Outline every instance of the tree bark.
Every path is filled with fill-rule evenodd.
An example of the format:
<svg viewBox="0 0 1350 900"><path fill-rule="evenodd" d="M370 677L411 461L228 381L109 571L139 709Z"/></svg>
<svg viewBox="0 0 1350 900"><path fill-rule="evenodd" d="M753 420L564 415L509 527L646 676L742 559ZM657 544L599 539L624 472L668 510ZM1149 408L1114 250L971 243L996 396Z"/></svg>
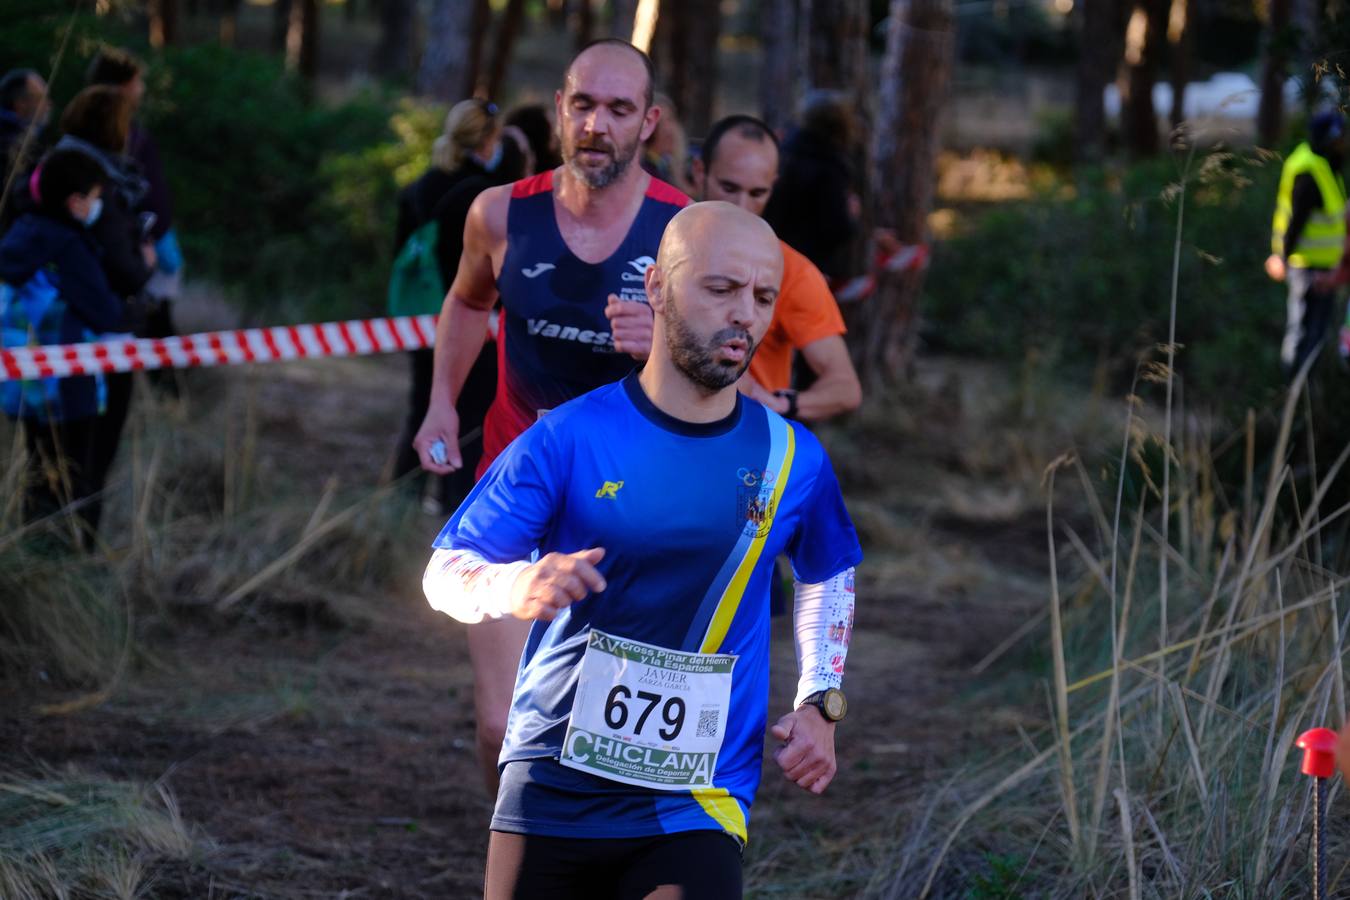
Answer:
<svg viewBox="0 0 1350 900"><path fill-rule="evenodd" d="M1134 0L1126 32L1124 65L1126 90L1122 93L1122 125L1130 151L1136 158L1156 155L1160 147L1157 117L1152 95L1165 31L1167 0Z"/></svg>
<svg viewBox="0 0 1350 900"><path fill-rule="evenodd" d="M793 67L796 50L796 0L761 0L760 31L762 54L759 91L761 114L765 122L781 134L792 119L795 105Z"/></svg>
<svg viewBox="0 0 1350 900"><path fill-rule="evenodd" d="M547 0L546 7L546 19L551 30L558 32L563 32L567 30L570 12L570 5L569 0Z"/></svg>
<svg viewBox="0 0 1350 900"><path fill-rule="evenodd" d="M718 74L717 49L721 24L720 3L716 0L684 0L662 6L657 24L658 51L656 58L661 81L679 113L687 133L696 136L705 135L714 118L714 105Z"/></svg>
<svg viewBox="0 0 1350 900"><path fill-rule="evenodd" d="M1105 151L1106 122L1103 95L1106 86L1112 79L1120 53L1119 0L1093 0L1077 5L1080 30L1079 53L1076 70L1075 122L1076 153L1079 161L1088 162L1100 161Z"/></svg>
<svg viewBox="0 0 1350 900"><path fill-rule="evenodd" d="M179 9L179 0L153 0L148 4L149 20L149 44L156 49L175 44L177 40Z"/></svg>
<svg viewBox="0 0 1350 900"><path fill-rule="evenodd" d="M291 15L293 0L273 0L271 30L269 45L275 53L285 54L287 45L287 36Z"/></svg>
<svg viewBox="0 0 1350 900"><path fill-rule="evenodd" d="M1270 0L1268 21L1265 36L1265 56L1261 84L1261 96L1257 117L1258 142L1268 147L1276 147L1282 135L1284 114L1283 89L1287 76L1294 43L1291 25L1291 0Z"/></svg>
<svg viewBox="0 0 1350 900"><path fill-rule="evenodd" d="M296 72L307 82L314 83L318 73L319 18L320 14L319 0L292 0L289 24L286 36L286 65L289 70Z"/></svg>
<svg viewBox="0 0 1350 900"><path fill-rule="evenodd" d="M1167 28L1171 72L1172 104L1170 120L1173 131L1179 129L1184 121L1186 91L1189 79L1192 42L1192 30L1189 23L1193 10L1191 0L1171 0Z"/></svg>
<svg viewBox="0 0 1350 900"><path fill-rule="evenodd" d="M479 56L476 48L481 46L488 22L479 12L487 5L487 0L433 0L429 19L427 40L419 70L417 88L419 93L443 102L452 103L471 95L477 76Z"/></svg>
<svg viewBox="0 0 1350 900"><path fill-rule="evenodd" d="M219 43L224 47L231 48L235 46L237 34L238 13L242 0L222 0L218 28Z"/></svg>
<svg viewBox="0 0 1350 900"><path fill-rule="evenodd" d="M576 23L575 46L578 51L593 40L595 35L595 15L592 0L577 0L576 7Z"/></svg>
<svg viewBox="0 0 1350 900"><path fill-rule="evenodd" d="M801 24L803 90L826 89L846 92L861 105L868 93L868 34L870 17L868 0L800 0L798 20Z"/></svg>
<svg viewBox="0 0 1350 900"><path fill-rule="evenodd" d="M634 16L634 21L632 34L629 40L639 49L650 54L653 53L656 33L660 19L660 0L638 0Z"/></svg>
<svg viewBox="0 0 1350 900"><path fill-rule="evenodd" d="M933 203L933 187L939 143L938 121L947 96L954 49L953 16L950 0L892 0L885 55L881 72L874 157L875 203L879 224L892 229L901 243L918 246L928 242L927 219ZM873 390L904 376L911 363L917 334L918 307L924 276L923 268L879 276L878 290L860 314L865 326L850 331L865 383Z"/></svg>
<svg viewBox="0 0 1350 900"><path fill-rule="evenodd" d="M849 248L849 264L852 272L866 271L870 235L874 217L870 183L865 174L872 169L869 141L863 136L872 134L871 91L868 44L871 5L865 0L800 0L798 21L801 33L803 94L811 90L828 90L841 93L852 108L855 127L851 140L850 156L856 176L853 188L859 199L862 215L856 237Z"/></svg>
<svg viewBox="0 0 1350 900"><path fill-rule="evenodd" d="M493 54L485 87L485 97L500 98L514 45L523 23L525 11L525 0L509 0L498 25Z"/></svg>
<svg viewBox="0 0 1350 900"><path fill-rule="evenodd" d="M615 0L611 5L610 36L625 40L631 40L638 4L637 0Z"/></svg>
<svg viewBox="0 0 1350 900"><path fill-rule="evenodd" d="M412 59L412 43L416 10L416 0L383 0L379 5L381 31L380 38L374 53L373 68L377 74L387 77L403 76L409 69Z"/></svg>

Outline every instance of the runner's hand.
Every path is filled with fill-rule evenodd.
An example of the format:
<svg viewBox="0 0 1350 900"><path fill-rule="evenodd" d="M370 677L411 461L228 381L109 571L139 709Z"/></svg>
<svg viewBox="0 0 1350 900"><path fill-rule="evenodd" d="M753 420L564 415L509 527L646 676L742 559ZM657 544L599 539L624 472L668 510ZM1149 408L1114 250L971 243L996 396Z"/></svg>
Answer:
<svg viewBox="0 0 1350 900"><path fill-rule="evenodd" d="M537 619L551 622L561 610L595 592L606 590L606 581L595 567L605 555L604 548L596 547L569 554L550 552L520 573L512 587L509 609L515 617L528 620Z"/></svg>
<svg viewBox="0 0 1350 900"><path fill-rule="evenodd" d="M417 450L422 469L435 474L444 475L454 472L463 466L459 444L459 419L452 403L440 402L433 396L422 424L412 442L412 446ZM439 441L444 443L444 462L437 462L432 453L432 446Z"/></svg>
<svg viewBox="0 0 1350 900"><path fill-rule="evenodd" d="M772 735L785 743L774 752L774 759L783 771L786 778L814 794L821 795L837 771L834 746L835 723L826 721L815 706L805 706L781 718L769 729Z"/></svg>
<svg viewBox="0 0 1350 900"><path fill-rule="evenodd" d="M609 294L605 314L609 320L616 351L628 354L639 360L644 360L649 356L652 342L654 313L648 304L634 301L621 301L615 294Z"/></svg>
<svg viewBox="0 0 1350 900"><path fill-rule="evenodd" d="M1286 274L1286 265L1282 257L1277 254L1270 254L1265 262L1265 270L1268 276L1273 280L1277 282L1281 282L1285 280Z"/></svg>

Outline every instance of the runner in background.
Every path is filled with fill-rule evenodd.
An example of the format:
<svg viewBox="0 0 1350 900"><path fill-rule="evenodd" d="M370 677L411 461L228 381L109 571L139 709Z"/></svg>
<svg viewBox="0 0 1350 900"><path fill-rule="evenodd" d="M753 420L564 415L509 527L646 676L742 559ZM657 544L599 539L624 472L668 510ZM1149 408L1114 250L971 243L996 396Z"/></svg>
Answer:
<svg viewBox="0 0 1350 900"><path fill-rule="evenodd" d="M554 99L564 165L515 184L486 190L472 204L465 227L463 255L437 324L433 380L427 415L413 442L425 470L445 475L465 466L458 442L462 431L456 407L495 303L500 299L498 391L484 423L482 470L517 436L548 410L594 388L622 379L651 348L652 313L646 302L643 273L653 261L667 222L689 200L684 194L646 174L635 162L642 141L650 135L661 114L652 104L652 66L647 56L625 42L608 39L589 44L572 62ZM504 734L516 668L529 627L505 618L469 628L468 643L474 670L478 749L489 790L496 791L498 754Z"/></svg>
<svg viewBox="0 0 1350 900"><path fill-rule="evenodd" d="M783 240L784 272L782 288L772 325L741 383L741 390L783 415L808 421L819 421L855 409L861 401L861 386L844 341L845 325L836 302L820 270ZM767 124L752 116L734 115L714 123L693 166L698 199L727 201L760 216L774 194L779 159L777 139ZM817 380L800 393L792 389L793 351L800 353Z"/></svg>
<svg viewBox="0 0 1350 900"><path fill-rule="evenodd" d="M787 780L817 795L835 776L834 731L846 708L840 686L853 619L853 570L862 554L828 457L807 429L742 396L735 388L771 321L782 272L780 243L763 220L726 203L700 203L674 217L644 282L657 317L650 358L643 370L564 405L536 423L501 455L440 535L423 583L431 605L464 621L510 616L533 623L515 690L488 855L485 894L488 898L680 897L719 900L741 896L741 853L761 772L767 719L770 631L766 596L776 555L786 552L794 562L799 680L795 704L767 730L780 743L773 755Z"/></svg>

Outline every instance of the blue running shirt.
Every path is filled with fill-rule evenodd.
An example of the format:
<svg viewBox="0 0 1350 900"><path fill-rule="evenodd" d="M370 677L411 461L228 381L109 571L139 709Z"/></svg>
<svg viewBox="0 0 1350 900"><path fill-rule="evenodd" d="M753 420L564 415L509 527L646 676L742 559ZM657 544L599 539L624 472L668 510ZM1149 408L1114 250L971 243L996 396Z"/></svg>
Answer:
<svg viewBox="0 0 1350 900"><path fill-rule="evenodd" d="M649 402L635 374L567 403L540 419L500 455L435 541L436 548L468 548L494 564L526 559L532 551L569 553L597 546L607 551L598 566L608 588L566 608L551 622L534 622L522 657L501 757L502 779L492 826L496 830L554 836L631 837L720 828L745 841L749 809L760 780L769 681L769 587L777 555L786 553L800 582L820 583L861 561L861 550L827 455L810 431L739 395L733 415L714 423L690 424L666 415ZM726 729L712 787L672 792L624 784L559 764L581 662L592 629L671 650L738 655L732 674Z"/></svg>

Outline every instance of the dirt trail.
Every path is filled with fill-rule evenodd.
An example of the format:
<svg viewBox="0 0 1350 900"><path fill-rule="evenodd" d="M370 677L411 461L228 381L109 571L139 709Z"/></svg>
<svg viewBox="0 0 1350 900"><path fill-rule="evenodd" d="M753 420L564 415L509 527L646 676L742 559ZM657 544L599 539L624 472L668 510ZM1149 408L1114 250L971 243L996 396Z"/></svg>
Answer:
<svg viewBox="0 0 1350 900"><path fill-rule="evenodd" d="M71 716L44 717L31 713L33 697L0 696L0 744L15 765L65 768L167 783L202 842L192 860L163 870L150 895L165 897L471 897L479 890L489 811L473 759L471 689L462 626L432 612L418 596L415 570L395 596L369 597L379 621L366 628L280 627L274 622L195 622L150 638L151 658L109 703ZM973 714L966 696L976 682L970 667L1027 619L1040 601L1044 539L1039 512L1027 511L984 525L933 510L937 495L931 493L892 513L892 546L873 550L859 577L860 603L847 683L852 714L839 731L840 774L824 798L813 798L784 781L768 760L745 859L751 896L830 897L857 896L871 879L889 835L904 826L914 798L991 726L991 713ZM403 417L405 362L398 357L260 366L253 375L260 414L260 458L318 491L333 472L349 484L376 483ZM788 708L796 680L789 622L777 622L770 718ZM907 449L890 464L904 471ZM427 541L441 523L426 519Z"/></svg>

